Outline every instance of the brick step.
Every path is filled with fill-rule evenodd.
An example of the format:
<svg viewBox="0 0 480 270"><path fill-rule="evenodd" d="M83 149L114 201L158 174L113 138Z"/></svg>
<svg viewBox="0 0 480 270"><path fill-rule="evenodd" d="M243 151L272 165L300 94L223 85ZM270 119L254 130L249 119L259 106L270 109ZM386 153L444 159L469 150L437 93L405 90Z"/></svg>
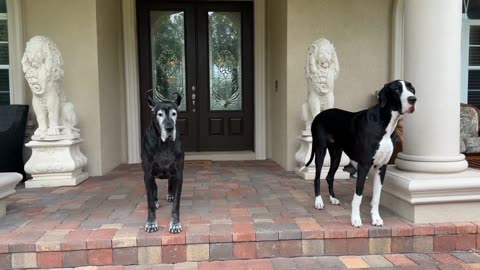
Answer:
<svg viewBox="0 0 480 270"><path fill-rule="evenodd" d="M438 253L424 254L418 253L378 255L350 256L332 256L310 257L280 258L256 259L251 259L220 261L187 262L174 264L136 265L132 265L124 266L120 265L110 266L89 266L88 270L151 270L155 269L164 270L200 270L223 269L252 270L263 270L286 269L293 270L316 269L360 269L364 268L381 270L390 269L480 269L480 254L472 252L454 252L452 253Z"/></svg>
<svg viewBox="0 0 480 270"><path fill-rule="evenodd" d="M265 222L257 223L214 224L209 225L193 224L187 225L182 233L173 235L164 230L150 234L144 232L142 228L136 227L106 228L89 230L83 229L68 230L62 229L45 231L25 230L19 229L0 237L0 269L17 268L39 268L76 267L88 265L138 265L167 263L196 262L215 260L255 259L279 257L292 257L362 255L380 255L394 253L419 253L469 251L480 248L480 237L478 223L455 223L412 225L401 223L379 228L370 226L358 229L341 222L336 227L328 226L309 226L307 221L298 220L296 227Z"/></svg>

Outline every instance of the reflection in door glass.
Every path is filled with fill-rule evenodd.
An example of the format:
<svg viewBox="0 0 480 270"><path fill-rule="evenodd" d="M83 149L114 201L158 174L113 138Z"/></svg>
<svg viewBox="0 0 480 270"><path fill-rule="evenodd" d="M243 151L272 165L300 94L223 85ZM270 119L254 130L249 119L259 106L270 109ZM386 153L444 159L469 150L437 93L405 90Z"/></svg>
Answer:
<svg viewBox="0 0 480 270"><path fill-rule="evenodd" d="M185 73L185 51L184 12L174 11L151 11L150 15L151 29L152 81L153 88L155 89L155 100L173 100L175 97L175 93L179 93L182 97L185 97L186 82ZM186 111L185 98L183 98L179 110Z"/></svg>
<svg viewBox="0 0 480 270"><path fill-rule="evenodd" d="M241 12L208 12L209 24L209 56L210 78L210 110L242 110L242 94L241 45Z"/></svg>

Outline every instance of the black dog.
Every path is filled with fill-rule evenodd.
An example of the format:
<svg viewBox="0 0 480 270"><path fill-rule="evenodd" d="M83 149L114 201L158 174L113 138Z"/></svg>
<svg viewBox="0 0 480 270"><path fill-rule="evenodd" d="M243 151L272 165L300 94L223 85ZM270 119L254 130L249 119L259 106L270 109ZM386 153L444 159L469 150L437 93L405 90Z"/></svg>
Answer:
<svg viewBox="0 0 480 270"><path fill-rule="evenodd" d="M378 93L379 103L370 109L354 113L338 109L330 109L323 111L315 117L311 127L312 139L312 151L310 159L305 166L309 166L315 156L316 173L314 182L315 196L315 207L322 210L324 206L320 193L320 174L327 148L331 158L331 164L326 179L328 183L331 204L337 204L341 203L335 198L333 189L334 175L338 168L343 150L349 156L351 160L357 163L358 174L352 208L351 221L353 226L361 228L360 206L362 198L365 180L372 165L374 166L374 180L373 193L371 205L372 225L377 226L383 226L383 221L379 214L378 208L380 199L380 194L386 171L387 164L393 151L394 131L398 122L405 113L414 113L416 99L414 87L409 82L398 80L384 85L383 89Z"/></svg>
<svg viewBox="0 0 480 270"><path fill-rule="evenodd" d="M184 153L181 141L176 131L177 108L181 102L181 96L178 94L175 102L162 102L154 103L153 99L149 96L147 91L147 98L152 114L152 120L150 126L147 128L143 138L142 155L141 154L144 173L144 180L148 204L148 218L145 227L145 232L154 232L158 230L158 225L156 219L156 211L159 207L159 203L157 193L157 185L154 178L168 179L168 192L167 201L173 202L171 220L169 228L169 233L180 233L182 229L179 218L179 212L181 193L183 180L184 158Z"/></svg>

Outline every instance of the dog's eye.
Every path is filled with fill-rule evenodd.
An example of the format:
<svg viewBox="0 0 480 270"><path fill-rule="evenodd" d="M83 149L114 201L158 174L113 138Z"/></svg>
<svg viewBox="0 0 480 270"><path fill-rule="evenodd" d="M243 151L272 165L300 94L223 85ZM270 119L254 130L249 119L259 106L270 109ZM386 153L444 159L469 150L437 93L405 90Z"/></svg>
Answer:
<svg viewBox="0 0 480 270"><path fill-rule="evenodd" d="M164 113L160 111L160 112L157 114L161 117L165 116L162 114Z"/></svg>
<svg viewBox="0 0 480 270"><path fill-rule="evenodd" d="M176 116L178 114L176 112L172 112L172 116Z"/></svg>

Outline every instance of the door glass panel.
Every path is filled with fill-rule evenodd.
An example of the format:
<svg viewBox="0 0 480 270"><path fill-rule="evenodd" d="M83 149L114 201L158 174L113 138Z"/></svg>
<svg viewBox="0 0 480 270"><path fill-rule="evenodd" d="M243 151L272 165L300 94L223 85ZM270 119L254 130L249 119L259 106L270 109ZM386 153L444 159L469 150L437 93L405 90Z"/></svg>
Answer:
<svg viewBox="0 0 480 270"><path fill-rule="evenodd" d="M210 110L214 111L223 110L242 110L242 92L241 45L241 12L211 12L208 13L209 31L209 57L210 79Z"/></svg>
<svg viewBox="0 0 480 270"><path fill-rule="evenodd" d="M176 92L185 97L186 89L185 64L185 42L184 19L184 12L180 11L151 11L150 15L151 29L152 81L153 89L155 89L154 96L156 100L174 100ZM182 97L182 102L179 108L180 111L186 111L185 98Z"/></svg>
<svg viewBox="0 0 480 270"><path fill-rule="evenodd" d="M7 69L0 69L0 105L7 104L11 103L10 102L9 97L9 70Z"/></svg>

